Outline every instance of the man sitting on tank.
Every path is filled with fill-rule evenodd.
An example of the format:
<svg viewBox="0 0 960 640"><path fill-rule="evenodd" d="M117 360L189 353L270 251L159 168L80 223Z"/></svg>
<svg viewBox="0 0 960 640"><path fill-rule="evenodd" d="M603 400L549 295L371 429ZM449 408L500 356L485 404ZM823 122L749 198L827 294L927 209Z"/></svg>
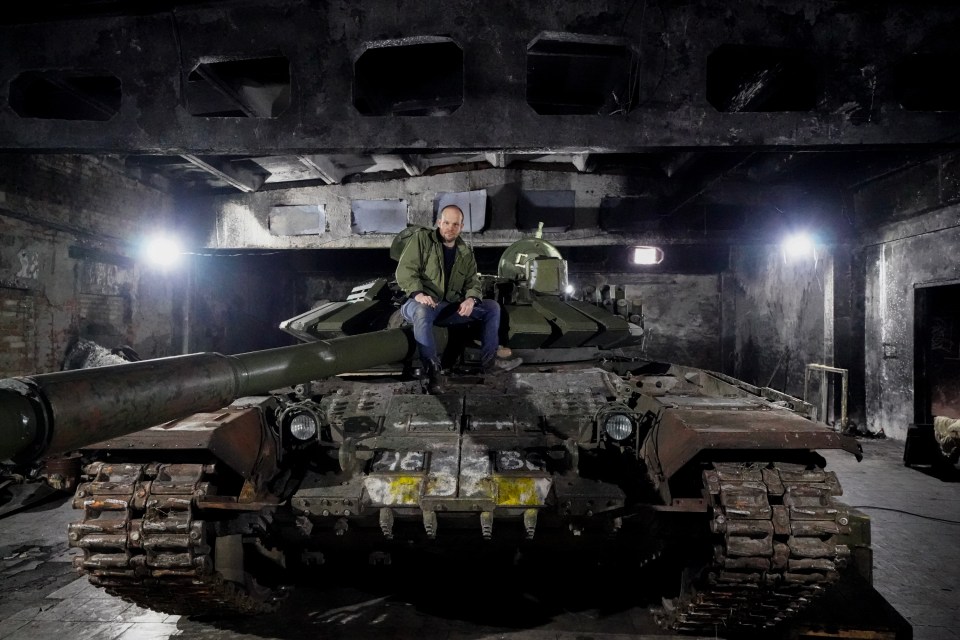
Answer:
<svg viewBox="0 0 960 640"><path fill-rule="evenodd" d="M457 205L447 205L440 210L435 230L426 230L411 237L399 259L395 275L398 285L408 296L401 308L402 317L412 324L420 358L432 393L443 393L441 364L432 330L432 326L449 326L477 320L482 323L481 354L481 367L483 372L489 374L510 370L521 364L520 358L506 359L497 357L500 316L500 305L493 299L482 299L481 283L473 250L460 237L464 222L464 213Z"/></svg>

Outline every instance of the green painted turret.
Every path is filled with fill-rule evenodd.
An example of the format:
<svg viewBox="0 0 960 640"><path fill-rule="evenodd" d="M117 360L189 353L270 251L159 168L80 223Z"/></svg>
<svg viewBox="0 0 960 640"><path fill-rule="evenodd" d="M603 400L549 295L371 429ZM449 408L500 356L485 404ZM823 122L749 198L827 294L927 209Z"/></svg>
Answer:
<svg viewBox="0 0 960 640"><path fill-rule="evenodd" d="M542 238L542 224L534 236L518 240L505 249L499 261L496 276L482 275L485 297L493 297L502 305L501 344L519 352L527 363L573 361L596 358L606 350L640 345L644 335L642 309L639 300L627 300L622 288L590 285L580 287L579 296L573 295L566 261L557 247ZM345 300L324 303L305 313L281 323L281 329L305 341L369 332L401 324L398 309L405 296L390 278L383 277L358 285ZM402 251L403 240L410 235L400 232L390 254L396 259Z"/></svg>

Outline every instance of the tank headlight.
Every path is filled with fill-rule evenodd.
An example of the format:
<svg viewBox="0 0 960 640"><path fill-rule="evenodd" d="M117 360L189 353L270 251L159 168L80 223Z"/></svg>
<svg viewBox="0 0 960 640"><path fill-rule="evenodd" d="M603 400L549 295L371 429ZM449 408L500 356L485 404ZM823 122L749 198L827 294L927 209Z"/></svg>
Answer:
<svg viewBox="0 0 960 640"><path fill-rule="evenodd" d="M310 412L301 412L292 416L289 420L289 430L291 435L298 440L304 441L312 438L316 436L318 429L317 419Z"/></svg>
<svg viewBox="0 0 960 640"><path fill-rule="evenodd" d="M629 416L617 413L609 415L605 420L603 426L604 430L610 438L616 441L622 441L629 437L633 431L633 423Z"/></svg>

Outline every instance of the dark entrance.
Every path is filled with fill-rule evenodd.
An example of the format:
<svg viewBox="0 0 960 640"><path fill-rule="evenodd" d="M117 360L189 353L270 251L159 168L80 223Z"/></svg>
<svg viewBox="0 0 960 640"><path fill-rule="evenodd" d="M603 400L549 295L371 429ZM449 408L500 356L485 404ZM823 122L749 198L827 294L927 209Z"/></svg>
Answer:
<svg viewBox="0 0 960 640"><path fill-rule="evenodd" d="M918 288L915 297L915 421L918 425L932 423L935 415L960 418L960 283L946 285Z"/></svg>

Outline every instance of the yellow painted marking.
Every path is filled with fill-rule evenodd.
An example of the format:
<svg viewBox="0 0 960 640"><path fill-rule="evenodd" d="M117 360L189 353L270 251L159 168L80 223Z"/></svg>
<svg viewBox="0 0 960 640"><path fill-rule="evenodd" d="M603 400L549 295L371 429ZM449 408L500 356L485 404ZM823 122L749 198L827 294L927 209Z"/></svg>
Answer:
<svg viewBox="0 0 960 640"><path fill-rule="evenodd" d="M376 492L378 501L375 497L375 502L387 505L418 505L423 481L423 476L397 476L399 477L381 478L378 483L379 487ZM368 492L373 493L369 491L371 487L368 485Z"/></svg>
<svg viewBox="0 0 960 640"><path fill-rule="evenodd" d="M535 479L531 478L515 477L496 477L497 491L497 504L503 506L529 506L540 505L541 502L537 494L535 483Z"/></svg>

